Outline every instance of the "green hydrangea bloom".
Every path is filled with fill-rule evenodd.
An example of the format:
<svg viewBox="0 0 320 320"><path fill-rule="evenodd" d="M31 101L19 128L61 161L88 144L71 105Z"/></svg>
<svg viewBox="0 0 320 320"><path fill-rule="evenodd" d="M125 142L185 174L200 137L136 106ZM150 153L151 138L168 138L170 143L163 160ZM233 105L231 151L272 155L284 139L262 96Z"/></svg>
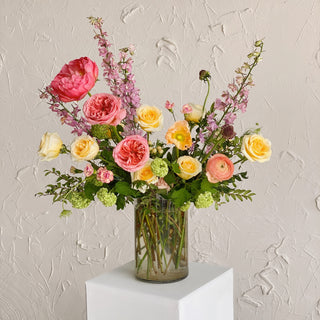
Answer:
<svg viewBox="0 0 320 320"><path fill-rule="evenodd" d="M111 137L109 126L106 124L93 124L91 128L91 135L96 138L101 140L102 139L107 139Z"/></svg>
<svg viewBox="0 0 320 320"><path fill-rule="evenodd" d="M169 170L168 167L167 163L164 160L160 158L156 158L152 161L151 165L151 169L154 174L159 177L164 177L167 175Z"/></svg>
<svg viewBox="0 0 320 320"><path fill-rule="evenodd" d="M88 207L91 201L85 197L83 193L75 192L71 192L68 197L68 199L72 206L73 207L77 209L82 209Z"/></svg>
<svg viewBox="0 0 320 320"><path fill-rule="evenodd" d="M208 190L207 192L200 194L197 199L195 203L196 208L205 208L209 207L213 204L214 200L211 193Z"/></svg>
<svg viewBox="0 0 320 320"><path fill-rule="evenodd" d="M113 206L116 203L117 199L116 195L113 193L109 192L107 188L102 188L98 190L97 194L96 194L99 200L107 207Z"/></svg>
<svg viewBox="0 0 320 320"><path fill-rule="evenodd" d="M189 208L191 203L190 202L189 200L188 202L184 203L184 205L180 207L180 210L184 212L186 212Z"/></svg>

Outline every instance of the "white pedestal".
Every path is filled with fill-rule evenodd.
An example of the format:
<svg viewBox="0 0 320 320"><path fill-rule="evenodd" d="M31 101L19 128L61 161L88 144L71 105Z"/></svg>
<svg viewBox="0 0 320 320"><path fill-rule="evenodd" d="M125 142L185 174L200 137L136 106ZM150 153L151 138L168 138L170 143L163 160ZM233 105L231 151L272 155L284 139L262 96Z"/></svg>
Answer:
<svg viewBox="0 0 320 320"><path fill-rule="evenodd" d="M109 272L101 275L86 282L87 300L87 320L210 320L233 320L233 270L214 265L195 263L189 263L189 276L185 279L181 281L167 284L155 284L143 282L136 279L134 275L134 261Z"/></svg>

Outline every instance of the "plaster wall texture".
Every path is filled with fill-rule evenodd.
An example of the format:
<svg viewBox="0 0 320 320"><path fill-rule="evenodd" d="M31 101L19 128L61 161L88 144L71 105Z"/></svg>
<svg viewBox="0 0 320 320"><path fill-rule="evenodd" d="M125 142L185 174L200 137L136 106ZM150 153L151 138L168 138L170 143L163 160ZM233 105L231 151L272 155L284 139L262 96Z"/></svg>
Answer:
<svg viewBox="0 0 320 320"><path fill-rule="evenodd" d="M42 133L58 131L66 143L73 141L69 128L60 125L59 120L38 97L38 89L49 83L66 62L86 55L100 64L92 28L85 17L91 15L104 17L105 28L117 49L133 43L136 47L135 70L137 85L141 90L142 102L161 107L168 98L179 107L188 102L202 103L206 88L198 79L198 70L209 69L214 77L210 100L217 98L234 76L234 70L241 65L255 40L265 38L264 60L256 69L254 76L256 86L251 90L248 111L241 118L237 131L242 132L258 123L263 124L262 133L273 142L273 157L267 164L246 164L250 179L242 185L257 192L253 202L236 202L223 206L217 213L214 209L200 210L192 209L190 215L190 260L233 266L235 273L235 320L320 320L320 129L320 0L235 0L135 1L123 0L93 1L59 0L1 0L0 7L0 84L1 121L0 170L1 174L0 241L0 319L85 319L85 281L133 259L133 207L128 207L122 212L104 208L100 203L76 212L66 219L59 218L60 206L51 204L51 199L33 197L51 180L43 176L43 170L53 166L68 171L72 163L67 156L62 156L50 163L40 162L36 153ZM102 80L98 85L101 91L106 89ZM172 121L166 113L166 123Z"/></svg>

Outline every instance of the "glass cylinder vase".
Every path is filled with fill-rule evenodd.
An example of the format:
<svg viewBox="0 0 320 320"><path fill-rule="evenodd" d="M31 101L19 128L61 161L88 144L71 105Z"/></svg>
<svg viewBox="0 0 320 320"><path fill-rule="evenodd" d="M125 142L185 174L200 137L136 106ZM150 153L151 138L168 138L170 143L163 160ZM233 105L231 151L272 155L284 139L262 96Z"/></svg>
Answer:
<svg viewBox="0 0 320 320"><path fill-rule="evenodd" d="M179 208L175 207L172 201L157 196L153 198L145 198L137 200L135 207L135 257L136 277L141 280L160 283L178 281L188 276L188 245L187 241L188 237L188 213L183 211Z"/></svg>

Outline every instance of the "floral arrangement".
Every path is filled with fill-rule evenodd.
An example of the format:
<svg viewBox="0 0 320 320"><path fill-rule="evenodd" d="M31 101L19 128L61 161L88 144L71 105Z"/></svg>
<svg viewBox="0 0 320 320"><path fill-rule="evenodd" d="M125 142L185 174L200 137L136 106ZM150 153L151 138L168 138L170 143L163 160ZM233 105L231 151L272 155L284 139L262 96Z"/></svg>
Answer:
<svg viewBox="0 0 320 320"><path fill-rule="evenodd" d="M63 66L50 85L41 91L41 98L46 100L51 110L59 116L62 124L71 126L76 137L69 147L64 144L57 133L44 133L39 148L39 154L43 160L50 161L62 154L70 154L73 160L82 165L82 169L72 166L69 173L64 173L54 168L46 171L44 175L54 175L57 183L47 185L46 190L36 195L53 195L53 202L62 202L63 209L60 216L69 215L72 211L63 207L68 203L74 208L83 209L96 199L108 207L115 205L118 210L137 199L154 198L158 196L172 201L182 212L186 211L192 202L196 208L206 208L212 205L216 208L232 199L251 200L254 193L250 190L238 189L237 184L247 177L247 172L241 170L241 165L247 161L265 162L271 157L271 143L261 135L259 128L246 131L240 136L234 130L234 123L239 115L247 110L249 90L253 85L252 72L260 60L263 49L263 40L255 41L254 49L248 56L249 60L236 70L236 77L219 98L208 104L211 75L206 69L199 72L199 79L207 85L207 92L203 104L187 103L178 109L173 102L165 101L163 109L151 105L141 104L139 93L132 70L134 50L133 45L119 50L119 62L112 52L107 35L103 30L101 18L89 17L90 23L94 26L95 34L94 38L98 41L99 53L102 58L102 75L110 89L110 93L92 93L99 75L97 64L87 57L76 59ZM152 133L162 130L164 121L163 112L170 112L173 118L172 124L164 135L165 140L152 140Z"/></svg>

